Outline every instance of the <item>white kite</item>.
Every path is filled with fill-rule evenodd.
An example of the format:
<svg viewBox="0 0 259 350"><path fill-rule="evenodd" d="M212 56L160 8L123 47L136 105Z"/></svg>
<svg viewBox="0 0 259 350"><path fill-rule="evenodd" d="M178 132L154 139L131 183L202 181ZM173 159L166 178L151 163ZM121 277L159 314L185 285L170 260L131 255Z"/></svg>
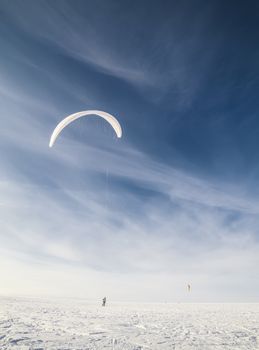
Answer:
<svg viewBox="0 0 259 350"><path fill-rule="evenodd" d="M53 132L50 139L49 146L49 148L53 146L57 138L63 129L72 122L78 118L90 115L94 115L102 117L104 119L111 125L115 132L118 138L121 138L122 134L122 130L121 126L116 118L110 114L109 113L97 110L86 110L88 111L83 111L72 114L63 119L56 127Z"/></svg>

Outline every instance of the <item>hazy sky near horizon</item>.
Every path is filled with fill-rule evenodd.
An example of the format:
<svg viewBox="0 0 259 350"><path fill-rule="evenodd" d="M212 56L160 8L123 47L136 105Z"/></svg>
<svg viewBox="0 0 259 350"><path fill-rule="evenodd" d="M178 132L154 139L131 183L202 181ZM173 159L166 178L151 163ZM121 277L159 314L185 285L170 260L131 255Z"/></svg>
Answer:
<svg viewBox="0 0 259 350"><path fill-rule="evenodd" d="M131 301L259 301L259 146L259 43L259 5L257 1L143 1L10 1L0 0L0 224L0 294L14 295L46 295L100 298L106 295L109 299ZM123 137L119 141L110 126L99 117L82 118L65 129L52 149L48 148L50 134L58 122L68 114L87 109L104 110L116 116L122 125ZM192 285L191 293L186 292L188 282Z"/></svg>

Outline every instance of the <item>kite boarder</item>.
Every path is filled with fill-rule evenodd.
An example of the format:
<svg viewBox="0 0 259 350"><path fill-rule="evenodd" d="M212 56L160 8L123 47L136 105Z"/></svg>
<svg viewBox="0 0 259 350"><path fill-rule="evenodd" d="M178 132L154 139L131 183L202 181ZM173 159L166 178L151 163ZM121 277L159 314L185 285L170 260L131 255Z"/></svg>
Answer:
<svg viewBox="0 0 259 350"><path fill-rule="evenodd" d="M104 307L106 304L106 297L104 297L102 301L102 306Z"/></svg>

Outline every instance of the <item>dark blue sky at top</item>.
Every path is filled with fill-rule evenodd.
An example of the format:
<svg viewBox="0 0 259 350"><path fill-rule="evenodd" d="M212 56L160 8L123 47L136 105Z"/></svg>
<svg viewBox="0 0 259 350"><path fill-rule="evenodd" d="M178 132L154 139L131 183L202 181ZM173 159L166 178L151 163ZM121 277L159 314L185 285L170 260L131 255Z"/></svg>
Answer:
<svg viewBox="0 0 259 350"><path fill-rule="evenodd" d="M251 186L258 182L259 171L258 167L259 105L258 93L259 83L259 4L255 1L157 1L72 1L72 13L67 12L68 1L47 2L15 2L1 1L0 21L1 73L28 97L41 99L42 103L55 105L60 112L58 117L78 110L94 108L108 110L122 117L126 140L156 159L199 174L229 181L241 181L248 178ZM98 35L98 41L110 47L112 57L120 57L120 62L124 62L151 76L151 83L133 83L128 79L121 78L70 55L51 41L45 40L44 31L48 29L49 13L40 11L40 4L49 4L68 23L80 23L84 32ZM91 85L91 94L98 95L98 104L79 101L51 77L58 73L66 83L77 87L86 97ZM19 15L28 22L27 28L19 24ZM55 42L59 39L53 31Z"/></svg>

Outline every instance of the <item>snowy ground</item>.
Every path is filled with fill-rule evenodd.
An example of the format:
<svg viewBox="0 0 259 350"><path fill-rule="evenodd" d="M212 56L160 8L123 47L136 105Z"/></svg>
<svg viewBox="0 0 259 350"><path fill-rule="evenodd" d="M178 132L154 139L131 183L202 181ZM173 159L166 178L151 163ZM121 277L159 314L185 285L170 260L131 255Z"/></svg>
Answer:
<svg viewBox="0 0 259 350"><path fill-rule="evenodd" d="M123 349L197 349L212 350L259 349L259 304L134 304L110 303L104 308L97 304L80 301L65 301L11 298L1 298L0 299L0 349L42 350L67 349L75 350L98 349L112 349L116 350Z"/></svg>

